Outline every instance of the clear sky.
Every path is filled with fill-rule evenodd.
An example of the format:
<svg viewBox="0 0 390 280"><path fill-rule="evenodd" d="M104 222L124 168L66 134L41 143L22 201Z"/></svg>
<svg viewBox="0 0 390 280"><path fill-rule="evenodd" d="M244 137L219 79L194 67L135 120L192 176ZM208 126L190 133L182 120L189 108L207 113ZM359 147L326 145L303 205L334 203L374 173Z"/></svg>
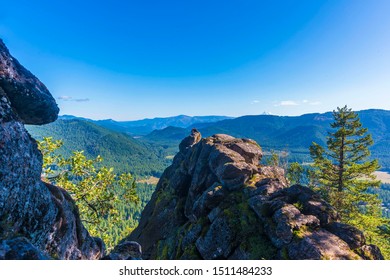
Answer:
<svg viewBox="0 0 390 280"><path fill-rule="evenodd" d="M114 0L106 1L72 0L62 1L28 0L10 1L0 0L2 9L0 15L0 35L16 58L46 84L59 104L62 113L98 119L132 120L148 117L162 117L182 114L191 115L222 115L237 116L269 112L280 115L298 115L310 112L325 112L346 104L356 110L371 108L390 109L390 0L335 0L331 1L311 0L163 0Z"/></svg>

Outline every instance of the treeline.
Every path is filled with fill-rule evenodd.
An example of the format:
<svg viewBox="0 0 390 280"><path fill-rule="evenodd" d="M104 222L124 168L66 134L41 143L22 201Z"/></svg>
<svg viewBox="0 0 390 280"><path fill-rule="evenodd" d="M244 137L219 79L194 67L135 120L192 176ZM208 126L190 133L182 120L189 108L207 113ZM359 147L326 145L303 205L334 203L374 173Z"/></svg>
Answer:
<svg viewBox="0 0 390 280"><path fill-rule="evenodd" d="M151 184L143 183L137 183L136 191L140 201L138 204L132 204L125 200L120 200L116 205L117 210L119 218L121 222L116 224L112 222L114 221L109 217L101 221L101 227L108 230L102 234L106 235L106 246L110 249L130 234L132 230L136 228L142 212L146 205L150 200L156 186Z"/></svg>
<svg viewBox="0 0 390 280"><path fill-rule="evenodd" d="M370 193L378 195L379 198L382 202L382 210L384 217L389 218L390 218L390 184L382 184L380 188L379 189L371 188L367 191L370 192Z"/></svg>
<svg viewBox="0 0 390 280"><path fill-rule="evenodd" d="M151 176L160 177L162 173L171 162L166 156L163 148L147 143L143 143L127 135L112 131L90 122L77 119L73 120L57 120L56 122L42 126L27 126L27 129L34 138L40 141L45 137L49 136L56 140L61 139L65 144L55 151L55 154L69 158L76 151L84 151L84 155L88 158L95 158L100 155L104 160L104 165L113 167L117 173L130 172L137 177Z"/></svg>

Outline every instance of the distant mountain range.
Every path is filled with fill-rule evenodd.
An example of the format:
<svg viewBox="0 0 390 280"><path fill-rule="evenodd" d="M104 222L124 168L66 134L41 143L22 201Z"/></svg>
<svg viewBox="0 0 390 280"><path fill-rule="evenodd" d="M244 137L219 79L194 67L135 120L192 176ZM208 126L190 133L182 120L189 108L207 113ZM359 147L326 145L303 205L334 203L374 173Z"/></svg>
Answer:
<svg viewBox="0 0 390 280"><path fill-rule="evenodd" d="M197 117L181 116L120 122L112 120L105 120L97 121L71 116L63 116L56 122L45 126L35 127L29 126L29 130L34 137L51 136L65 141L65 150L69 152L73 150L84 150L89 155L94 156L100 154L120 169L127 167L133 172L141 174L160 174L169 163L169 159L178 152L178 145L183 138L188 135L193 127L198 128L204 137L219 133L229 134L236 137L249 138L256 140L265 152L274 151L285 151L289 161L310 162L309 147L313 141L325 146L327 133L330 129L329 124L333 121L332 112L322 114L316 113L293 117L284 116L264 115L244 116L236 118L232 118L221 116L213 116ZM372 156L379 159L383 170L390 170L390 111L372 109L358 112L363 125L368 128L373 137L375 143L371 150Z"/></svg>
<svg viewBox="0 0 390 280"><path fill-rule="evenodd" d="M141 136L146 135L150 133L154 130L160 130L170 126L185 128L194 124L208 123L212 123L227 119L232 119L232 117L222 116L192 116L181 115L172 117L162 118L145 119L132 121L116 121L111 119L101 120L96 120L98 121L67 115L58 117L64 120L75 119L81 119L96 123L101 126L115 131L124 133L135 136Z"/></svg>
<svg viewBox="0 0 390 280"><path fill-rule="evenodd" d="M248 116L244 116L233 119L228 119L212 123L194 124L193 126L199 129L204 137L219 133L229 134L236 137L250 138L256 140L262 147L266 151L274 150L276 151L288 151L290 161L310 161L309 150L310 145L313 141L325 146L327 134L330 129L330 124L333 120L331 112L321 114L317 113L303 115L294 117L266 115ZM359 116L364 127L366 127L372 135L374 141L374 145L371 149L373 157L379 158L383 169L390 169L390 111L373 109L369 110L358 111ZM144 137L145 141L166 146L170 143L172 151L172 145L176 147L183 137L189 133L191 127L183 128L168 127L161 130L156 130Z"/></svg>

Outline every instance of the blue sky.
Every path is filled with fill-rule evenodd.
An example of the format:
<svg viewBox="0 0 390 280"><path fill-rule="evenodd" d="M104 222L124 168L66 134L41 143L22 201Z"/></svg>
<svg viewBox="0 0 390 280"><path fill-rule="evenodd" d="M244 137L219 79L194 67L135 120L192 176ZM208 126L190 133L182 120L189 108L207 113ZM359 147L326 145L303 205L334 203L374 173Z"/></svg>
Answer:
<svg viewBox="0 0 390 280"><path fill-rule="evenodd" d="M220 115L239 116L269 112L279 115L299 115L304 113L329 111L346 104L356 110L371 108L390 109L390 1L343 0L325 1L299 0L293 1L227 0L149 1L114 0L108 1L7 1L0 15L0 35L16 58L45 83L59 104L62 113L98 119L112 118L118 120L127 120L178 115Z"/></svg>

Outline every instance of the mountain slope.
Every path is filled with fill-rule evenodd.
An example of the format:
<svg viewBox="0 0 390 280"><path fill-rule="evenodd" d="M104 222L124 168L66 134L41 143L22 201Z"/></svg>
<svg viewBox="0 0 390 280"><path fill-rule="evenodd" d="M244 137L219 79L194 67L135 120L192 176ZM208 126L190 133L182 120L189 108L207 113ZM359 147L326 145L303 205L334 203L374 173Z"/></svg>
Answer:
<svg viewBox="0 0 390 280"><path fill-rule="evenodd" d="M93 158L100 154L104 159L103 163L107 166L114 167L117 172L130 172L139 175L151 175L158 176L169 163L169 161L159 157L159 150L147 144L138 141L126 135L109 130L98 125L85 120L75 119L64 120L60 119L53 123L42 126L27 126L28 130L33 137L39 140L46 136L50 136L54 139L60 139L64 141L64 145L59 152L66 156L71 155L72 151L83 150L88 158Z"/></svg>
<svg viewBox="0 0 390 280"><path fill-rule="evenodd" d="M294 160L303 161L310 161L309 151L309 147L313 141L325 146L327 133L330 129L330 124L333 120L331 112L323 114L310 114L294 117L264 115L252 116L243 116L238 118L225 120L197 127L204 137L210 136L217 133L229 134L235 137L251 138L258 142L265 151L276 150L280 150L288 151L290 155L290 161ZM390 169L390 111L382 110L366 110L358 112L363 126L367 128L372 135L375 143L371 149L373 157L379 158L383 169ZM143 138L149 140L156 144L160 143L166 145L170 143L171 147L176 147L182 138L180 134L169 134L167 130L160 130L148 135ZM169 131L174 131L171 127ZM187 131L191 131L188 127Z"/></svg>

